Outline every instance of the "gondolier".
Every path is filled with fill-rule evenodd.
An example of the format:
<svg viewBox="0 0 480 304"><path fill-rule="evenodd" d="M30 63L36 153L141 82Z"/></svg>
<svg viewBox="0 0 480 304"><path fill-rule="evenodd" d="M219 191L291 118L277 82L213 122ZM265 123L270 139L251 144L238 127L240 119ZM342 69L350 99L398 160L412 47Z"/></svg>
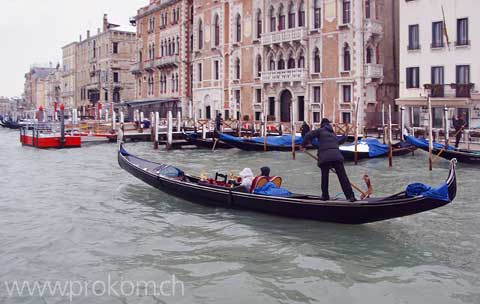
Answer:
<svg viewBox="0 0 480 304"><path fill-rule="evenodd" d="M222 114L220 113L218 113L215 119L215 132L217 133L221 132L221 127L223 123Z"/></svg>
<svg viewBox="0 0 480 304"><path fill-rule="evenodd" d="M328 119L324 118L321 123L321 127L306 134L301 145L301 150L304 151L307 146L314 138L318 138L318 165L321 169L322 179L321 185L322 191L322 199L326 201L330 200L329 191L329 173L331 169L334 169L337 175L343 191L347 199L352 202L356 201L354 193L343 164L344 158L340 152L337 138Z"/></svg>

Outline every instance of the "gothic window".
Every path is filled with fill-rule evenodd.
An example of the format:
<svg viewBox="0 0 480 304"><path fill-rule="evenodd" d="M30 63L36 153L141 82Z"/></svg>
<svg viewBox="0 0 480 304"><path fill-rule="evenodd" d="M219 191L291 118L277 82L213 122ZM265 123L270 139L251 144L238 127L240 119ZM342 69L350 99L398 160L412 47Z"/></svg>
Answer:
<svg viewBox="0 0 480 304"><path fill-rule="evenodd" d="M274 8L275 7L271 6L269 11L270 21L270 32L274 32L276 29L276 20Z"/></svg>
<svg viewBox="0 0 480 304"><path fill-rule="evenodd" d="M279 21L278 30L280 30L280 31L285 29L285 18L284 9L282 4L280 4L279 9Z"/></svg>
<svg viewBox="0 0 480 304"><path fill-rule="evenodd" d="M299 57L298 60L298 65L297 63L298 68L305 68L305 60L303 52L302 52Z"/></svg>
<svg viewBox="0 0 480 304"><path fill-rule="evenodd" d="M260 55L257 56L256 65L257 73L257 77L260 77L261 76L262 68L262 60Z"/></svg>
<svg viewBox="0 0 480 304"><path fill-rule="evenodd" d="M317 48L315 48L314 55L314 73L320 73L321 68L320 53L319 49Z"/></svg>
<svg viewBox="0 0 480 304"><path fill-rule="evenodd" d="M288 28L294 28L295 26L295 15L293 2L290 2L288 10Z"/></svg>
<svg viewBox="0 0 480 304"><path fill-rule="evenodd" d="M240 14L237 14L236 19L236 42L240 42L241 40L241 18Z"/></svg>
<svg viewBox="0 0 480 304"><path fill-rule="evenodd" d="M219 18L218 14L215 14L214 21L214 45L217 46L220 44L220 25Z"/></svg>
<svg viewBox="0 0 480 304"><path fill-rule="evenodd" d="M198 25L198 48L201 49L203 48L203 23L201 19L200 18Z"/></svg>
<svg viewBox="0 0 480 304"><path fill-rule="evenodd" d="M314 3L314 27L315 29L319 29L321 26L321 0L315 0Z"/></svg>
<svg viewBox="0 0 480 304"><path fill-rule="evenodd" d="M304 27L305 25L305 8L304 3L305 2L301 1L299 6L298 15L298 26L300 27Z"/></svg>
<svg viewBox="0 0 480 304"><path fill-rule="evenodd" d="M261 37L262 31L262 15L261 10L258 10L256 16L256 37L259 39Z"/></svg>
<svg viewBox="0 0 480 304"><path fill-rule="evenodd" d="M348 45L349 44L346 44L343 49L343 70L346 71L350 71L351 69L351 60L350 49Z"/></svg>
<svg viewBox="0 0 480 304"><path fill-rule="evenodd" d="M235 79L240 79L240 74L241 70L240 69L240 59L238 58L236 58L235 65Z"/></svg>

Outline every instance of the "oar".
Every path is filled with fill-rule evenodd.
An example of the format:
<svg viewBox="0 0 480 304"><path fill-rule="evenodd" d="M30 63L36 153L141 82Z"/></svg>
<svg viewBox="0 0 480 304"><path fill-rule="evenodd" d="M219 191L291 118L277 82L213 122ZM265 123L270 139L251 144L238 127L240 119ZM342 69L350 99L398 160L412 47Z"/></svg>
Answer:
<svg viewBox="0 0 480 304"><path fill-rule="evenodd" d="M351 186L355 189L361 193L362 197L362 198L369 197L370 195L362 190L360 187L355 184L351 182L350 181ZM304 153L305 153L314 159L318 161L318 157L315 156L309 152L305 150ZM331 171L334 173L336 173L334 169L332 167Z"/></svg>
<svg viewBox="0 0 480 304"><path fill-rule="evenodd" d="M212 152L215 151L216 145L218 141L218 140L216 137L214 140L214 144L212 148Z"/></svg>

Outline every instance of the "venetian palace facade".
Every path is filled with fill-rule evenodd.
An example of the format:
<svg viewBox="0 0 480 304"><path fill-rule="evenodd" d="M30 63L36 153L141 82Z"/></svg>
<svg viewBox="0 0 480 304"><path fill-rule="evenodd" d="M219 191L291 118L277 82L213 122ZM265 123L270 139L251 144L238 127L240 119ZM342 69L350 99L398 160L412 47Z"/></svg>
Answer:
<svg viewBox="0 0 480 304"><path fill-rule="evenodd" d="M234 0L228 1L197 0L191 1L152 1L149 6L140 10L136 17L139 37L139 65L134 71L137 75L137 95L142 98L146 91L153 97L174 97L160 94L164 79L161 75L162 67L157 64L144 65L150 61L165 58L161 51L164 38L175 38L180 35L179 47L175 50L181 54L181 63L173 67L178 70L181 86L178 97L183 96L181 106L184 117L211 118L217 113L222 113L226 118L249 119L259 120L262 112L267 112L269 120L289 122L293 113L295 121L319 122L322 116L333 118L336 122L349 123L353 120L355 104L359 106L359 120L376 124L382 104L391 104L397 96L396 64L398 55L395 51L397 5L391 0L304 0L300 1L278 0ZM174 6L180 6L180 25L169 25L162 27L162 12L170 12ZM153 74L153 91L149 91L144 81ZM154 44L154 56L145 57ZM172 75L167 74L167 87Z"/></svg>

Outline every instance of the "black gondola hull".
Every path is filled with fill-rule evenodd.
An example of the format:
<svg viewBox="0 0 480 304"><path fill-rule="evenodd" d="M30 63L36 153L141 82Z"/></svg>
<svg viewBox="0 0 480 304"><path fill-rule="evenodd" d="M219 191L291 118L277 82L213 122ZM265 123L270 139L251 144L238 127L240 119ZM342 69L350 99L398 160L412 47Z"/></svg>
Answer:
<svg viewBox="0 0 480 304"><path fill-rule="evenodd" d="M295 195L289 198L271 197L239 192L229 188L223 188L205 185L190 181L184 181L157 175L151 169L161 164L146 161L131 155L125 155L119 152L118 157L119 165L126 171L148 184L168 194L196 203L205 205L229 208L242 209L283 216L346 224L362 224L390 219L415 214L434 209L448 204L448 202L424 197L408 198L403 195L379 199L368 199L363 201L352 203L344 201L321 201L318 196L302 195ZM453 163L448 180L450 201L454 200L456 193L456 177L454 164ZM141 164L134 164L137 160Z"/></svg>
<svg viewBox="0 0 480 304"><path fill-rule="evenodd" d="M208 149L212 150L215 146L215 149L230 149L234 148L232 146L222 142L218 140L216 144L215 143L213 139L207 140L209 139L203 139L192 136L188 134L184 134L184 137L187 142L199 148Z"/></svg>

